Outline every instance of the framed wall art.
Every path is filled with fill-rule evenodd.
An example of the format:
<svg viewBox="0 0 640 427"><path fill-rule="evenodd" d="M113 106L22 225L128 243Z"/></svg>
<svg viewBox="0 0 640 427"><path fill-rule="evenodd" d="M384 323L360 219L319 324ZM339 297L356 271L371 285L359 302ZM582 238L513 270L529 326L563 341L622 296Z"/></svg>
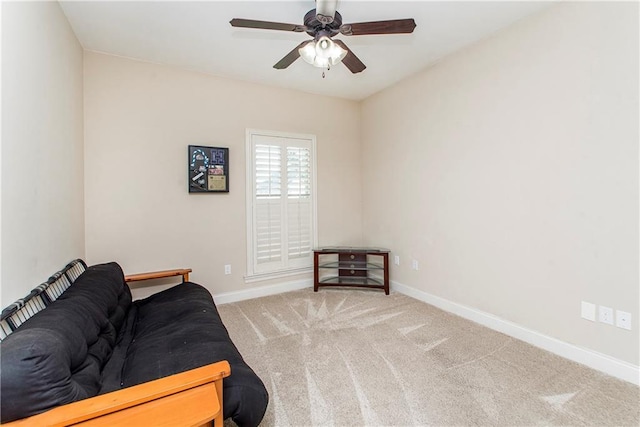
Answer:
<svg viewBox="0 0 640 427"><path fill-rule="evenodd" d="M229 193L229 148L189 145L188 148L188 185L189 193Z"/></svg>

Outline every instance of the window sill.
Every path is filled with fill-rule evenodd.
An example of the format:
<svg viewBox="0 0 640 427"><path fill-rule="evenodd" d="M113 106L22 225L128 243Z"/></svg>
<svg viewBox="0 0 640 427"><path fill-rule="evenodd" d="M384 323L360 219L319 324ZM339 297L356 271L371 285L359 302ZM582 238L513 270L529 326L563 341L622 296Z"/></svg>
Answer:
<svg viewBox="0 0 640 427"><path fill-rule="evenodd" d="M243 276L245 283L251 283L281 278L299 275L309 273L313 273L313 267L307 267L292 269L261 273L257 273L250 275Z"/></svg>

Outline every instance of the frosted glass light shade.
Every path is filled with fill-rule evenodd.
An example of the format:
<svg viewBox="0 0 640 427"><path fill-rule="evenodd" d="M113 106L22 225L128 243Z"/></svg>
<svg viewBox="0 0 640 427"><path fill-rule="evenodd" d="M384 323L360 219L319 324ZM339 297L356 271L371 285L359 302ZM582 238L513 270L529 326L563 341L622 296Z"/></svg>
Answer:
<svg viewBox="0 0 640 427"><path fill-rule="evenodd" d="M315 42L312 40L305 44L302 48L298 49L298 51L303 60L308 63L313 65L314 60L316 55Z"/></svg>
<svg viewBox="0 0 640 427"><path fill-rule="evenodd" d="M326 68L330 65L335 65L341 61L346 56L347 51L336 44L329 37L323 36L317 41L310 41L298 50L300 55L305 62L320 68Z"/></svg>

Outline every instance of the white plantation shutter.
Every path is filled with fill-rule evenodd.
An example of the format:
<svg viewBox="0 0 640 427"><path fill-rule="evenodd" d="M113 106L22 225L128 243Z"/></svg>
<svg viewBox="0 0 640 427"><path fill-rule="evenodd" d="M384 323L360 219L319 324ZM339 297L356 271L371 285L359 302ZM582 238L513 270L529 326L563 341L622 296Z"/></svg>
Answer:
<svg viewBox="0 0 640 427"><path fill-rule="evenodd" d="M256 205L256 260L258 264L269 263L282 260L282 228L281 224L282 220L280 198L273 200L264 200L258 199Z"/></svg>
<svg viewBox="0 0 640 427"><path fill-rule="evenodd" d="M272 145L256 144L254 151L255 161L255 244L257 264L262 264L282 261L282 211L281 207L282 193L282 150L280 146Z"/></svg>
<svg viewBox="0 0 640 427"><path fill-rule="evenodd" d="M281 196L282 176L281 166L282 162L282 150L280 146L257 144L255 147L255 165L256 195L259 197L266 197Z"/></svg>
<svg viewBox="0 0 640 427"><path fill-rule="evenodd" d="M247 148L251 155L250 166L248 161L248 193L247 201L248 223L248 266L249 276L272 272L277 272L312 267L312 252L315 241L314 148L315 137L305 136L296 137L271 133L247 131Z"/></svg>
<svg viewBox="0 0 640 427"><path fill-rule="evenodd" d="M312 248L312 220L311 197L311 154L309 148L293 147L287 147L287 186L288 254L288 258L302 258L310 256Z"/></svg>
<svg viewBox="0 0 640 427"><path fill-rule="evenodd" d="M310 257L312 249L311 211L310 203L307 199L306 201L288 202L288 255L289 259Z"/></svg>

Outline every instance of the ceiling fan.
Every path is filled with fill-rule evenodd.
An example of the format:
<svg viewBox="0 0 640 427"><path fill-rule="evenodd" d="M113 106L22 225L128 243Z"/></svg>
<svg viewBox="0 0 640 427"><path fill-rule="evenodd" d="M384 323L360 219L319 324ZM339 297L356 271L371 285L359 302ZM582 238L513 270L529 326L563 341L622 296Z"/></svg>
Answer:
<svg viewBox="0 0 640 427"><path fill-rule="evenodd" d="M337 0L316 0L316 7L305 14L302 25L245 19L234 18L229 23L234 27L238 27L298 32L305 32L314 38L313 39L302 42L273 66L277 69L285 69L300 57L316 67L327 68L342 61L347 68L353 73L359 73L367 67L346 45L342 40L333 40L334 36L341 34L345 36L392 34L412 33L416 25L414 19L402 19L343 24L341 15L336 10Z"/></svg>

